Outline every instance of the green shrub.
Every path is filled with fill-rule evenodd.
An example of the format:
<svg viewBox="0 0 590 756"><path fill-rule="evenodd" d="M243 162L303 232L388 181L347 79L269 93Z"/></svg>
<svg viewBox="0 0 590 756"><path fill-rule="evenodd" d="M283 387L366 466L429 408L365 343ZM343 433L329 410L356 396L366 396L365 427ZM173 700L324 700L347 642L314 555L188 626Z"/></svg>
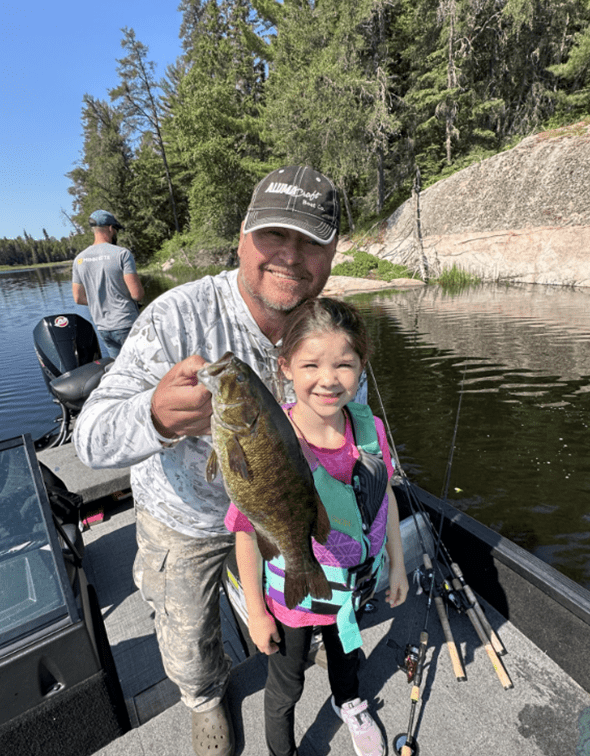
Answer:
<svg viewBox="0 0 590 756"><path fill-rule="evenodd" d="M409 278L413 277L412 272L404 265L392 263L390 260L379 259L377 270L377 275L380 280L389 281L399 278Z"/></svg>
<svg viewBox="0 0 590 756"><path fill-rule="evenodd" d="M193 264L199 264L199 250L205 250L207 258L216 257L221 260L227 256L232 248L232 242L201 230L178 233L164 243L161 248L154 256L154 261L161 264L174 257L180 262L188 259ZM235 244L237 248L237 239Z"/></svg>
<svg viewBox="0 0 590 756"><path fill-rule="evenodd" d="M367 253L361 250L354 253L354 261L341 263L335 266L332 270L332 275L339 275L363 278L366 278L371 270L377 269L379 260L374 256Z"/></svg>
<svg viewBox="0 0 590 756"><path fill-rule="evenodd" d="M350 262L344 262L337 265L332 269L332 275L337 275L362 278L373 277L381 280L388 281L398 278L412 276L411 272L404 266L379 258L361 250L354 253L354 260Z"/></svg>

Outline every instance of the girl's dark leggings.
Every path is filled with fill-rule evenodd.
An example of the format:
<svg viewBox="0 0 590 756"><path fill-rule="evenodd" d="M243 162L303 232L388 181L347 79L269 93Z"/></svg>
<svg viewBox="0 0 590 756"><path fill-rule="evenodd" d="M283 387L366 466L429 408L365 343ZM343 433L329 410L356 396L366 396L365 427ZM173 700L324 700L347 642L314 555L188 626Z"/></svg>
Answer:
<svg viewBox="0 0 590 756"><path fill-rule="evenodd" d="M268 657L268 674L264 696L266 740L270 756L295 756L296 750L294 731L294 709L303 692L305 667L313 633L313 627L291 628L275 620L281 637L279 651ZM339 639L336 624L321 627L328 663L328 672L330 687L338 706L345 702L358 697L358 680L359 648L346 654Z"/></svg>

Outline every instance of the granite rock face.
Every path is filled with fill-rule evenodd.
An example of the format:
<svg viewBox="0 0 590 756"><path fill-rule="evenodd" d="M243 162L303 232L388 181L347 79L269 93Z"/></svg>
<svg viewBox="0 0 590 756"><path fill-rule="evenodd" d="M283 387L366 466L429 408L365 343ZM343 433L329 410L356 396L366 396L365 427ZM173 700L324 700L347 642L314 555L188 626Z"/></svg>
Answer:
<svg viewBox="0 0 590 756"><path fill-rule="evenodd" d="M453 265L478 275L485 280L507 279L522 282L564 285L590 286L590 119L577 124L528 137L513 149L498 154L463 170L423 191L420 196L420 217L424 251L433 274ZM380 245L372 245L371 253L395 262L405 262L415 253L415 203L412 197L388 219Z"/></svg>

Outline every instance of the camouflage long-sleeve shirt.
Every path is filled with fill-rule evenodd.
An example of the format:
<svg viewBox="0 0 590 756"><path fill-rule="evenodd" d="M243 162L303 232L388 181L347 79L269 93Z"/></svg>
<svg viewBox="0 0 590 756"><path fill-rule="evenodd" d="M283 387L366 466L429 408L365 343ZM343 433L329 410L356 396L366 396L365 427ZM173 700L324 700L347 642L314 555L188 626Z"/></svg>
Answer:
<svg viewBox="0 0 590 756"><path fill-rule="evenodd" d="M155 431L150 414L151 397L159 381L177 363L189 356L198 354L208 361L215 361L229 350L253 368L278 398L294 400L289 386L284 384L282 398L278 392L277 363L278 350L262 332L251 315L238 290L236 270L176 287L159 297L140 315L117 360L87 401L75 427L74 442L81 460L90 467L131 467L131 484L136 505L177 531L196 537L225 533L224 519L229 503L220 475L211 485L205 480L205 466L211 450L211 436L190 437L169 448L164 448Z"/></svg>

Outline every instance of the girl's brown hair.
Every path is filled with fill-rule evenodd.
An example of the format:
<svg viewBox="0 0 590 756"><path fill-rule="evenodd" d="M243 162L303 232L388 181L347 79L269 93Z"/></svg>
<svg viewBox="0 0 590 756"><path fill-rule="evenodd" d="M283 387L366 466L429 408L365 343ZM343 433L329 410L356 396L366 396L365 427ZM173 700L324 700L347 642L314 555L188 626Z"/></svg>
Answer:
<svg viewBox="0 0 590 756"><path fill-rule="evenodd" d="M358 310L353 305L331 298L323 297L305 301L291 312L287 320L279 355L288 365L293 355L303 340L319 333L328 333L336 331L343 331L349 340L352 347L359 356L363 367L369 359L370 347L369 339L364 321Z"/></svg>

